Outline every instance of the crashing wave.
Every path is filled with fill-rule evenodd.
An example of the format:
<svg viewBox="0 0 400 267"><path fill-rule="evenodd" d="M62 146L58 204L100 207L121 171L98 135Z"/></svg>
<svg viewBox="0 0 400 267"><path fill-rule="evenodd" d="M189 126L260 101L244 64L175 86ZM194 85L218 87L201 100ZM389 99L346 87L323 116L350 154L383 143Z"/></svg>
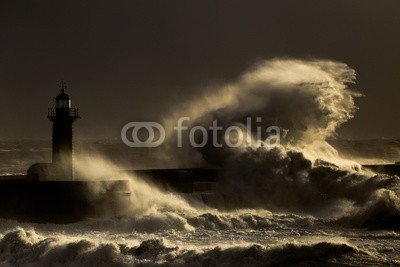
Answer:
<svg viewBox="0 0 400 267"><path fill-rule="evenodd" d="M398 189L400 185L400 179L396 176L376 175L362 171L360 164L340 157L336 150L325 139L334 137L337 128L352 118L357 108L353 99L360 95L347 87L354 82L356 77L355 71L345 64L326 60L307 60L273 59L261 62L242 75L237 81L218 88L212 88L205 94L188 103L186 108L180 109L164 120L168 127L166 152L170 155L172 150L180 166L198 166L217 167L222 170L217 189L223 200L211 205L224 210L234 210L240 208L255 208L266 209L276 212L291 212L335 219L356 227L387 228L396 227L400 212ZM208 128L216 119L224 128L233 125L246 129L246 118L261 117L264 124L279 126L284 134L279 145L271 146L258 140L256 129L252 128L249 137L250 141L239 147L215 147L211 141L204 146L195 148L183 143L183 148L176 150L173 124L182 116L190 117L189 128L198 125ZM377 218L386 218L386 223L379 224ZM208 131L208 140L212 140L214 132ZM219 140L223 140L223 130L218 135ZM268 135L263 132L261 141ZM189 140L188 136L184 136L182 140Z"/></svg>
<svg viewBox="0 0 400 267"><path fill-rule="evenodd" d="M223 248L219 247L199 249L194 250L180 247L168 247L161 239L151 239L143 241L136 247L129 244L109 243L97 243L84 239L71 241L58 238L45 238L32 231L27 231L19 229L5 234L0 241L0 261L2 265L57 266L149 266L237 266L290 266L307 265L330 266L336 264L356 266L374 266L394 263L346 244L340 244L324 242L307 245L300 245L288 244L272 247L260 245L254 245L242 247L233 247Z"/></svg>

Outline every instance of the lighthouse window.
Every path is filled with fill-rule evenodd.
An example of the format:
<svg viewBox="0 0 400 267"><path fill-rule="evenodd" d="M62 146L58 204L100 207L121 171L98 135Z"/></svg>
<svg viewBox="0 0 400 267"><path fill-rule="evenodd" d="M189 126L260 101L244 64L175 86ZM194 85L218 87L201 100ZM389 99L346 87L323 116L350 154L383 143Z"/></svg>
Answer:
<svg viewBox="0 0 400 267"><path fill-rule="evenodd" d="M56 108L70 108L71 106L71 100L57 100L56 103Z"/></svg>

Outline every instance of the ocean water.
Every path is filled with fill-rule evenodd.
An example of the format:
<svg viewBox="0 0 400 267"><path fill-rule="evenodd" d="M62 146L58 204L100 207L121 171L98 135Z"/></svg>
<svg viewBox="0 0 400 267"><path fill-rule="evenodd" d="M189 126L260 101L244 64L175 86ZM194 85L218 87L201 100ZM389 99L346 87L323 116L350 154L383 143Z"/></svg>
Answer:
<svg viewBox="0 0 400 267"><path fill-rule="evenodd" d="M246 208L240 207L222 210L215 207L209 207L196 202L198 195L181 195L161 191L151 185L144 184L139 177L128 177L132 182L133 195L131 211L128 215L116 218L91 219L66 225L22 223L0 218L0 266L152 266L156 265L169 266L332 266L340 265L355 266L393 266L400 265L400 233L396 228L372 231L365 227L350 223L339 216L333 215L328 216L321 211L313 212L317 207L307 204L312 208L303 211L290 204L270 209L268 205L260 205L256 208ZM125 147L118 140L77 142L76 154L94 155L102 157L124 169L133 168L174 167L171 162L155 160L152 152L145 149L137 150ZM51 157L50 140L2 140L0 144L0 167L1 175L23 174L29 165L36 162L49 162ZM343 153L350 153L353 143L359 150L363 148L357 143L347 141L341 143ZM393 143L387 148L387 142L376 140L374 145L382 150L392 148ZM369 159L379 158L378 154L368 153ZM349 209L350 217L358 212ZM389 162L393 158L380 158ZM276 200L267 198L268 204ZM347 205L341 205L339 209L344 209ZM255 196L255 200L264 198Z"/></svg>

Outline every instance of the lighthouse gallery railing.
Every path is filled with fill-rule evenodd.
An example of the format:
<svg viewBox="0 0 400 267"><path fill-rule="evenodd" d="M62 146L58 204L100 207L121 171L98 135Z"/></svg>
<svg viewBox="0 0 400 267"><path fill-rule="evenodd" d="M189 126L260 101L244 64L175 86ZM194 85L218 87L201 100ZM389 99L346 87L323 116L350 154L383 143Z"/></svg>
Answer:
<svg viewBox="0 0 400 267"><path fill-rule="evenodd" d="M79 115L78 108L68 108L68 112L69 116L74 117L79 117ZM56 116L57 112L57 108L48 108L48 117L52 117Z"/></svg>

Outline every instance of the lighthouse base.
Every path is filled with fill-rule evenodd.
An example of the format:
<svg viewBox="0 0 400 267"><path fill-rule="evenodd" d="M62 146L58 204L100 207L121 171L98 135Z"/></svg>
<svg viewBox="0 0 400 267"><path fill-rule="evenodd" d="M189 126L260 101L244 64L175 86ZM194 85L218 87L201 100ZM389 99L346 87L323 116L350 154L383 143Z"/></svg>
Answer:
<svg viewBox="0 0 400 267"><path fill-rule="evenodd" d="M17 177L8 176L0 180L0 217L14 220L41 223L70 223L86 219L85 218L119 216L124 215L129 207L130 201L130 195L129 182L125 180L99 181L30 181L27 179L17 179Z"/></svg>

